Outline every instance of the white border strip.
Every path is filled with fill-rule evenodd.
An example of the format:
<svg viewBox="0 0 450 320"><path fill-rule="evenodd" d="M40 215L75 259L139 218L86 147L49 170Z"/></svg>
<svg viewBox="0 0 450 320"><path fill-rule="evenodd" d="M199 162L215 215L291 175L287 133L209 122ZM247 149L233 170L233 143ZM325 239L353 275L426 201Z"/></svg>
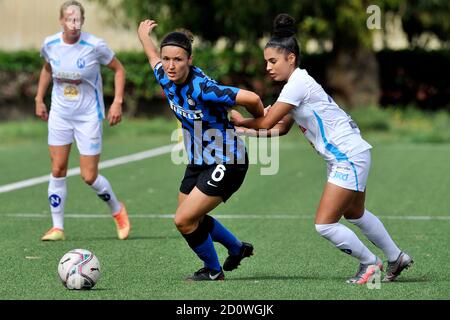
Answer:
<svg viewBox="0 0 450 320"><path fill-rule="evenodd" d="M160 147L137 153L108 160L99 163L99 169L103 169L112 167L157 156L169 153L173 151L178 151L182 149L182 144L180 143L178 144L173 144ZM49 181L50 175L42 176L21 181L1 186L0 187L0 193L4 193L47 182ZM67 177L78 175L80 174L80 167L75 167L77 168L72 168L67 171Z"/></svg>
<svg viewBox="0 0 450 320"><path fill-rule="evenodd" d="M213 215L219 219L247 219L270 220L310 220L314 219L314 215L299 215L273 214L269 215L263 214L216 214L218 215ZM450 216L378 216L379 218L389 220L399 220L422 221L433 220L450 221ZM51 213L6 213L4 214L0 214L2 216L17 218L49 218ZM87 219L106 218L110 219L112 215L104 214L72 213L66 213L64 218L83 218ZM130 214L130 218L135 219L135 218L144 219L173 219L174 215L172 214Z"/></svg>

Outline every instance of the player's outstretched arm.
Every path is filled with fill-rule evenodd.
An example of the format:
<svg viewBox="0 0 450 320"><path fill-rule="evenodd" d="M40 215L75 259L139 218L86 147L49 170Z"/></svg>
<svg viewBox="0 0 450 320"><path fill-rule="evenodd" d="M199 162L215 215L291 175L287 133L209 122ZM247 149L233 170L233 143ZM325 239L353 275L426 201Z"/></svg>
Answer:
<svg viewBox="0 0 450 320"><path fill-rule="evenodd" d="M294 120L291 115L287 114L289 115L284 116L281 121L280 121L272 128L268 130L262 129L254 129L241 126L235 126L236 132L241 135L251 136L255 137L267 137L282 136L288 133L292 126L294 122ZM231 110L231 121L234 123L240 122L241 124L245 120L253 120L251 119L247 119L243 117L240 113L235 110Z"/></svg>
<svg viewBox="0 0 450 320"><path fill-rule="evenodd" d="M236 104L245 107L249 113L250 113L256 118L264 116L264 106L259 96L255 93L251 91L240 89L237 94L236 99Z"/></svg>
<svg viewBox="0 0 450 320"><path fill-rule="evenodd" d="M254 119L238 118L232 118L233 123L237 126L245 127L255 129L264 129L268 130L271 129L281 121L294 107L293 105L281 102L276 102L264 116L260 116Z"/></svg>
<svg viewBox="0 0 450 320"><path fill-rule="evenodd" d="M160 57L158 49L151 39L150 35L152 31L157 25L156 21L147 19L141 22L138 28L138 36L141 43L143 47L144 51L147 56L152 69L154 69L156 65L160 62Z"/></svg>

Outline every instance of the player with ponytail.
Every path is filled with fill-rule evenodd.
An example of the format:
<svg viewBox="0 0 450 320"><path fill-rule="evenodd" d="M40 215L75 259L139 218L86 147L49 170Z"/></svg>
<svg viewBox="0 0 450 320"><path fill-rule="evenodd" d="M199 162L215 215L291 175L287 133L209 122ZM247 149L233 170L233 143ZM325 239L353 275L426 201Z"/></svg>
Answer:
<svg viewBox="0 0 450 320"><path fill-rule="evenodd" d="M260 130L269 130L269 136L286 134L295 122L317 153L327 162L327 181L315 217L315 227L318 233L332 243L335 247L359 260L360 264L356 275L346 282L351 283L364 284L377 272L383 269L383 262L363 244L352 230L339 222L343 215L349 222L357 226L368 239L384 252L388 260L388 267L384 281L394 281L402 271L413 263L412 257L401 251L391 238L381 221L365 208L366 186L371 160L370 149L373 147L362 138L359 128L349 115L343 111L315 80L310 76L306 70L299 67L300 59L300 49L295 36L297 29L294 18L287 14L280 14L274 20L273 33L264 50L264 57L267 64L266 69L273 80L286 82L276 102L267 110L265 116L253 119L246 119L238 112L232 110L232 120L240 132L251 135L258 134Z"/></svg>

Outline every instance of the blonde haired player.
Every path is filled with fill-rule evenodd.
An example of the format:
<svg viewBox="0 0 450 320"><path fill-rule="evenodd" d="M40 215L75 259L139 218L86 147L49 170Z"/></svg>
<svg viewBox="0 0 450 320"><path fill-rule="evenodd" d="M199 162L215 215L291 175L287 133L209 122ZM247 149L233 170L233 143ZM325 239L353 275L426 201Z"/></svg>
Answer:
<svg viewBox="0 0 450 320"><path fill-rule="evenodd" d="M53 227L40 240L65 240L64 227L64 207L67 195L66 178L69 155L73 141L75 140L80 154L81 177L109 207L116 224L119 239L125 239L129 236L130 225L127 212L123 203L119 202L108 180L97 172L102 145L102 121L105 117L100 66L105 65L114 71L115 96L106 118L112 127L121 121L125 79L125 71L121 63L103 40L92 35L81 31L84 21L84 8L78 1L67 1L60 7L60 21L63 31L47 37L41 49L41 55L45 60L40 76L36 98L35 112L37 116L48 123L48 141L51 160L51 173L48 189L48 195L53 223ZM48 87L53 79L53 85L51 99L51 108L49 114L43 100Z"/></svg>
<svg viewBox="0 0 450 320"><path fill-rule="evenodd" d="M382 261L363 244L352 230L339 222L342 216L359 228L367 238L384 252L388 259L388 268L384 281L394 281L403 270L414 263L410 256L399 249L379 219L365 208L366 183L371 163L370 151L372 147L363 139L355 122L344 112L312 77L305 70L298 67L300 55L299 46L294 36L296 32L295 20L287 14L280 14L275 18L273 35L264 49L264 57L267 63L267 71L273 80L286 82L276 102L268 111L265 116L255 119L244 119L237 111L232 111L232 120L235 125L242 126L239 130L252 135L259 133L248 129L270 129L269 134L287 134L295 121L313 147L327 163L327 181L316 213L315 226L318 233L344 252L358 259L360 263L357 273L346 282L350 283L364 284L377 272L383 268Z"/></svg>

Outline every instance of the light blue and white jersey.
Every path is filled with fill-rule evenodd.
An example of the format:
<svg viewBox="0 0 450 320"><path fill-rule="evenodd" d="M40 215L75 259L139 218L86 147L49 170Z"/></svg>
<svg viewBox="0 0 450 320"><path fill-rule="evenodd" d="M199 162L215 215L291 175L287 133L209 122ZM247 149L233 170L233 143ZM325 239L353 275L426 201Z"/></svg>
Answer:
<svg viewBox="0 0 450 320"><path fill-rule="evenodd" d="M105 65L109 64L112 60L114 56L114 52L108 47L105 41L90 34L82 32L79 41L74 44L67 44L63 40L61 32L46 38L41 49L41 56L51 65L52 69L53 87L52 91L51 108L52 112L56 112L60 117L76 120L90 120L94 118L103 119L105 111L103 97L102 80L100 70L100 64Z"/></svg>
<svg viewBox="0 0 450 320"><path fill-rule="evenodd" d="M295 106L290 113L306 137L320 155L327 161L341 161L346 160L360 153L373 147L361 137L360 131L356 124L348 114L340 108L316 81L303 69L297 68L291 75L288 81L284 86L278 98L278 101L290 104Z"/></svg>

